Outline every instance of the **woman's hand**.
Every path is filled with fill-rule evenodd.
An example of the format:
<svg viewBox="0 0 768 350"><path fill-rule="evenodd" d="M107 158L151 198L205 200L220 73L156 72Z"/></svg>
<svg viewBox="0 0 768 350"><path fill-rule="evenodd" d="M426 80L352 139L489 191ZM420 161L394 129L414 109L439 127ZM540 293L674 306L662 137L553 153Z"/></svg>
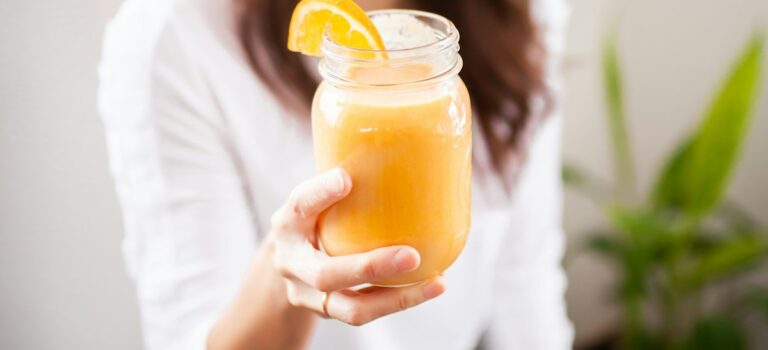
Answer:
<svg viewBox="0 0 768 350"><path fill-rule="evenodd" d="M344 169L335 168L315 176L296 187L285 204L272 216L273 264L285 280L288 300L292 305L309 309L327 317L334 318L351 325L359 326L386 315L418 305L443 293L445 287L440 276L412 286L396 288L371 287L356 291L349 288L363 284L396 276L416 269L421 261L418 253L414 248L406 246L390 246L355 255L331 257L318 250L316 231L318 215L348 194L352 187L351 179ZM328 292L326 303L328 315L324 315L324 292Z"/></svg>
<svg viewBox="0 0 768 350"><path fill-rule="evenodd" d="M350 192L352 186L350 176L341 169L332 169L307 180L294 190L286 204L272 216L272 230L255 255L252 266L239 291L230 304L217 319L208 336L207 343L208 349L304 349L315 321L314 313L340 320L351 325L362 325L378 318L422 303L443 293L445 286L439 277L411 286L399 288L370 287L362 290L349 289L361 284L392 277L417 269L420 260L417 250L407 246L390 246L355 255L330 257L317 249L316 227L318 215ZM323 301L327 291L328 295L325 303L327 314L324 313Z"/></svg>

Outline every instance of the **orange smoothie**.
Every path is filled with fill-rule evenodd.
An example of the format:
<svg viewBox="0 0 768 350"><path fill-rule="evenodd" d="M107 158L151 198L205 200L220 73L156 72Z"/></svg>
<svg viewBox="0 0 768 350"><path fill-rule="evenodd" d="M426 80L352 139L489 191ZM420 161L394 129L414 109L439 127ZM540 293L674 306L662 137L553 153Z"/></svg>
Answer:
<svg viewBox="0 0 768 350"><path fill-rule="evenodd" d="M317 170L322 171L337 166L344 168L351 175L353 187L349 195L323 213L319 222L319 234L323 249L332 256L365 252L379 247L402 244L411 246L419 251L422 260L419 268L398 278L376 281L378 285L404 285L418 282L439 274L451 265L464 246L470 225L471 153L471 113L469 99L465 86L455 75L437 84L404 89L399 87L353 90L338 89L327 82L320 84L313 103L312 122ZM374 81L378 83L389 82L394 86L401 81L415 81L433 74L429 65L418 64L395 69L387 67L359 68L349 73L358 82Z"/></svg>

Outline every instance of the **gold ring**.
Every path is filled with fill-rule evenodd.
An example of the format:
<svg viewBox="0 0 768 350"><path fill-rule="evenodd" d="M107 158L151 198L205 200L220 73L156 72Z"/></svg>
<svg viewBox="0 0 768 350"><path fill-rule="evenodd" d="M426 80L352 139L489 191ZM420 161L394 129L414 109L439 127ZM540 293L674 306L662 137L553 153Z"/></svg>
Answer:
<svg viewBox="0 0 768 350"><path fill-rule="evenodd" d="M330 292L325 292L323 293L322 302L322 309L323 317L328 319L330 316L328 312L328 304L330 296Z"/></svg>

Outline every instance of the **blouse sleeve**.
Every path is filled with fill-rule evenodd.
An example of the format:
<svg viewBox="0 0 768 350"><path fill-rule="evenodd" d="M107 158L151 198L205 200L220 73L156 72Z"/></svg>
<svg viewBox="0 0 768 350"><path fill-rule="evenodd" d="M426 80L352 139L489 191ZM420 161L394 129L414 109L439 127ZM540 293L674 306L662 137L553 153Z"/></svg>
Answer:
<svg viewBox="0 0 768 350"><path fill-rule="evenodd" d="M561 189L559 148L560 120L553 118L546 122L537 132L524 169L520 175L510 207L506 233L502 241L496 265L496 274L493 286L493 309L486 341L490 349L570 349L573 335L572 327L567 317L564 296L566 280L561 261L563 255L564 239L561 227Z"/></svg>
<svg viewBox="0 0 768 350"><path fill-rule="evenodd" d="M255 232L252 213L237 160L228 141L226 125L206 87L205 79L194 61L194 47L172 21L163 18L162 10L144 11L130 0L107 28L99 71L99 110L105 127L111 168L123 214L125 230L123 250L128 272L135 281L146 349L204 349L208 331L216 317L236 292L255 247Z"/></svg>

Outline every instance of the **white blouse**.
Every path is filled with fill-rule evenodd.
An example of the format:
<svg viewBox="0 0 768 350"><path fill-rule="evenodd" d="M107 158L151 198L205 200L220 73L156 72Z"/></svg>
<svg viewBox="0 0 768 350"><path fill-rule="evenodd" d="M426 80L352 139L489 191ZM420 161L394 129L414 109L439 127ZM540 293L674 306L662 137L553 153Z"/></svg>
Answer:
<svg viewBox="0 0 768 350"><path fill-rule="evenodd" d="M169 350L203 349L210 326L239 289L254 252L269 229L269 218L294 186L313 174L311 134L308 125L286 114L249 68L237 39L231 0L127 0L106 29L100 70L99 108L106 130L111 168L123 213L126 236L122 247L129 273L135 281L146 348ZM560 119L554 114L537 131L511 197L503 194L500 180L473 183L472 226L467 245L455 264L444 273L448 291L437 299L361 327L352 327L333 320L320 320L311 340L311 349L473 349L481 340L486 349L569 349L573 332L566 315L564 300L565 279L561 264L563 245L559 145ZM560 54L566 11L564 0L539 0L536 6L553 58ZM488 162L480 133L475 131L475 151L481 165Z"/></svg>

